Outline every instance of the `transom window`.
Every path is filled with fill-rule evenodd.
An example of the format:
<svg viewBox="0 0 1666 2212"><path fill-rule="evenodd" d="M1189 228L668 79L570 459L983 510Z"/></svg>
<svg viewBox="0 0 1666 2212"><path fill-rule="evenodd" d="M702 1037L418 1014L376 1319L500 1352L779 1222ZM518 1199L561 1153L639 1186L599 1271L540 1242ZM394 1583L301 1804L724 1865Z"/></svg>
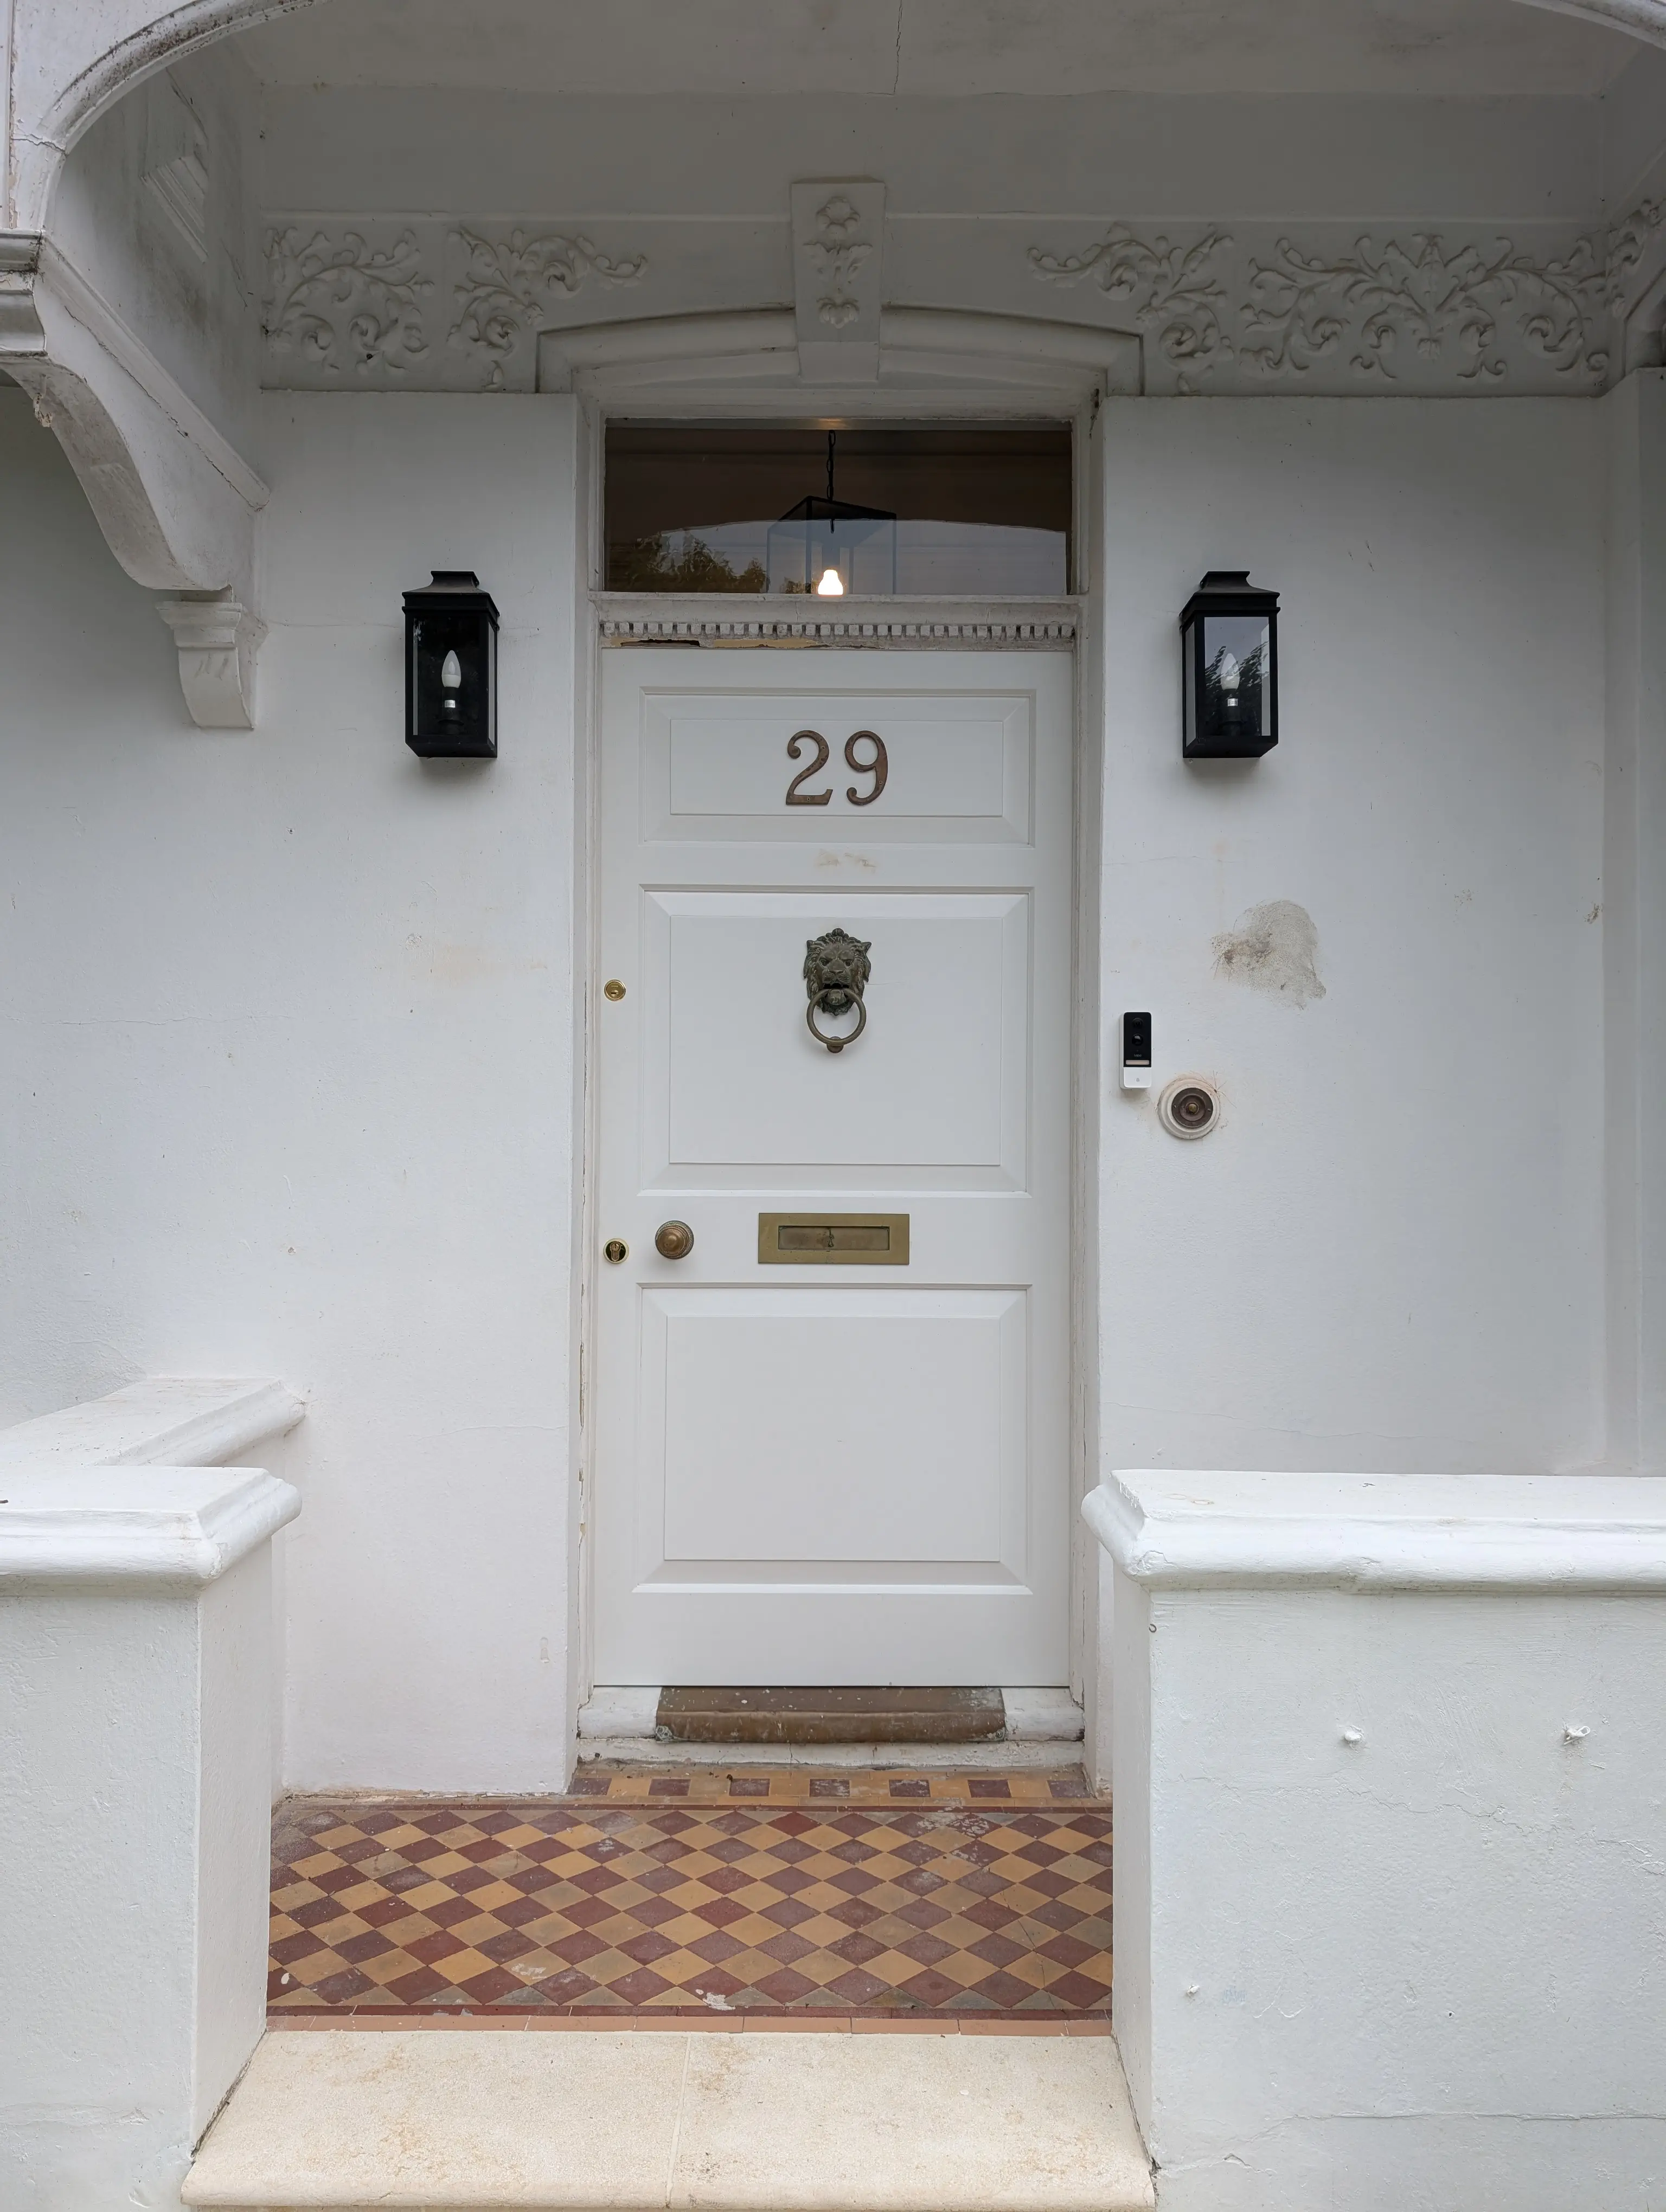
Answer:
<svg viewBox="0 0 1666 2212"><path fill-rule="evenodd" d="M844 595L1057 595L1069 588L1072 516L1071 426L1062 422L876 425L830 421L769 425L610 425L605 441L605 580L614 591Z"/></svg>

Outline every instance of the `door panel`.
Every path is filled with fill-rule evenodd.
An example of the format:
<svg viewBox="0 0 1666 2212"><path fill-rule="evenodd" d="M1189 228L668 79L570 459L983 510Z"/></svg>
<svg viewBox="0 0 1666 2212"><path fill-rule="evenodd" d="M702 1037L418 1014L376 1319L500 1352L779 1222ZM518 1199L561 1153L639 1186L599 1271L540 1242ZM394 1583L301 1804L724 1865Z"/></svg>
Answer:
<svg viewBox="0 0 1666 2212"><path fill-rule="evenodd" d="M650 1133L645 1110L644 1181L698 1188L708 1170L959 1167L982 1171L968 1187L1021 1188L1028 1068L1028 899L1021 894L899 896L859 891L837 898L790 893L648 893L644 920L644 1025L650 1036L645 1107L663 1091L666 1112ZM801 969L807 942L839 924L872 945L879 989L859 1048L832 1056L812 1036L801 1014L784 1036L782 980Z"/></svg>
<svg viewBox="0 0 1666 2212"><path fill-rule="evenodd" d="M1060 654L620 650L603 657L600 973L625 983L623 1000L597 1001L597 1233L629 1247L623 1264L599 1266L593 1303L595 1678L606 1682L1061 1683L1066 1679L1071 663ZM906 1265L759 1263L759 1216L815 1210L909 1215ZM805 945L835 927L870 944L866 1029L843 1052L830 1054L806 1027ZM673 1216L694 1228L693 1252L673 1262L654 1251L655 1226Z"/></svg>
<svg viewBox="0 0 1666 2212"><path fill-rule="evenodd" d="M641 1562L649 1574L672 1560L727 1582L727 1564L769 1565L791 1582L846 1579L853 1565L909 1560L923 1580L940 1565L978 1563L1002 1582L1022 1577L1026 1467L1025 1293L1008 1291L793 1288L780 1290L666 1290L647 1293L643 1378L664 1422L660 1437L644 1437L647 1455L664 1457L664 1512L648 1521L664 1528L666 1561Z"/></svg>

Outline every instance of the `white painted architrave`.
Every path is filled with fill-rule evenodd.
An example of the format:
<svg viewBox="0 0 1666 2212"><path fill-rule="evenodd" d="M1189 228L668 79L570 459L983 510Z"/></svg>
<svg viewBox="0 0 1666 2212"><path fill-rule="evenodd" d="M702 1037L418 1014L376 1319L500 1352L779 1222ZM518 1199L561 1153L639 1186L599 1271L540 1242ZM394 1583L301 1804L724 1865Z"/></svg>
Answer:
<svg viewBox="0 0 1666 2212"><path fill-rule="evenodd" d="M1083 1501L1082 1516L1122 1573L1150 1589L1316 1587L1362 1592L1505 1589L1661 1592L1666 1589L1666 1479L1635 1476L1365 1475L1140 1470L1114 1473Z"/></svg>

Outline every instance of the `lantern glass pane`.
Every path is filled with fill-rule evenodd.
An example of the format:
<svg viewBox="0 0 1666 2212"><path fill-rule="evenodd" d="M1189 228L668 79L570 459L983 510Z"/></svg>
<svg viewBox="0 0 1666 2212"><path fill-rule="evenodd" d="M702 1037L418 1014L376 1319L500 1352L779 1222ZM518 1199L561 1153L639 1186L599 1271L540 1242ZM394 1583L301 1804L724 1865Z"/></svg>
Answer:
<svg viewBox="0 0 1666 2212"><path fill-rule="evenodd" d="M769 591L838 596L845 593L894 594L897 590L897 524L892 519L793 518L771 525L767 534L766 565ZM824 580L830 568L837 574L842 592L830 594Z"/></svg>
<svg viewBox="0 0 1666 2212"><path fill-rule="evenodd" d="M411 646L414 660L412 696L417 726L413 734L429 739L454 738L479 740L489 735L487 619L473 612L437 611L422 615L413 623ZM457 680L448 683L447 662L453 664Z"/></svg>
<svg viewBox="0 0 1666 2212"><path fill-rule="evenodd" d="M1204 614L1201 618L1201 696L1195 725L1201 735L1218 738L1271 738L1274 733L1270 620L1262 614Z"/></svg>

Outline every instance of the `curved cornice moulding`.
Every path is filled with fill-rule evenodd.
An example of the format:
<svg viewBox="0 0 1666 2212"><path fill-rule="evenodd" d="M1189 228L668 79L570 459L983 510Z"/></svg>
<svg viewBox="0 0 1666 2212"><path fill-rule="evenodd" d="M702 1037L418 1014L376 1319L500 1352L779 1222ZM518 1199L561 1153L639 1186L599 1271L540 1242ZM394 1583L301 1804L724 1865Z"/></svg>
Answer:
<svg viewBox="0 0 1666 2212"><path fill-rule="evenodd" d="M186 0L186 4L158 10L147 0L105 0L102 6L77 10L57 0L15 0L8 131L0 133L11 149L9 203L3 212L7 224L21 229L43 227L64 158L76 140L108 106L137 82L193 50L283 15L319 3L318 0ZM1666 0L1519 0L1522 3L1584 18L1654 46L1666 46Z"/></svg>
<svg viewBox="0 0 1666 2212"><path fill-rule="evenodd" d="M1574 16L1621 31L1647 43L1666 47L1666 0L1523 0L1523 3L1547 11Z"/></svg>
<svg viewBox="0 0 1666 2212"><path fill-rule="evenodd" d="M964 311L897 307L882 308L879 321L879 380L906 378L1018 386L1055 386L1073 392L1138 392L1143 342L1134 333L1059 320ZM693 382L792 381L800 376L797 322L792 310L768 309L645 319L543 331L538 344L538 386L544 391Z"/></svg>
<svg viewBox="0 0 1666 2212"><path fill-rule="evenodd" d="M317 0L186 0L186 4L158 10L146 0L106 0L101 7L78 11L55 0L13 0L10 131L12 198L5 213L8 223L20 228L43 228L63 160L79 138L107 107L144 79L202 46L315 3Z"/></svg>

